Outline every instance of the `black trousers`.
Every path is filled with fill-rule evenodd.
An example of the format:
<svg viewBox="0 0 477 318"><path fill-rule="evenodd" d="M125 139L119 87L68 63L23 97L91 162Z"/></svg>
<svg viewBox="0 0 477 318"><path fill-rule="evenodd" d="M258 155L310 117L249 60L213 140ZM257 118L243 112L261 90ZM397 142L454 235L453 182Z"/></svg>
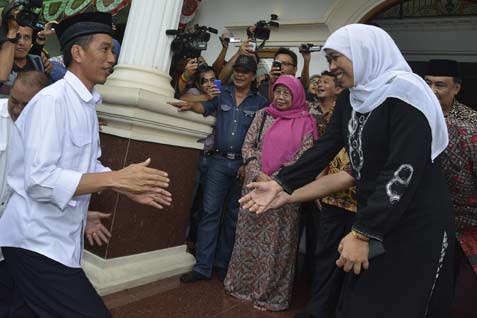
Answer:
<svg viewBox="0 0 477 318"><path fill-rule="evenodd" d="M299 238L303 237L302 236L303 230L305 230L305 243L306 249L304 263L304 271L309 279L312 279L314 270L315 254L317 242L317 238L319 230L319 220L320 210L316 207L316 203L313 201L311 202L306 202L301 204L300 209L300 219Z"/></svg>
<svg viewBox="0 0 477 318"><path fill-rule="evenodd" d="M8 318L13 299L13 280L6 266L6 262L4 260L0 262L0 318Z"/></svg>
<svg viewBox="0 0 477 318"><path fill-rule="evenodd" d="M471 318L477 316L477 276L469 262L466 255L465 255L459 242L456 241L454 271L455 269L455 290L453 308L453 318Z"/></svg>
<svg viewBox="0 0 477 318"><path fill-rule="evenodd" d="M334 317L340 294L345 272L336 266L336 261L339 257L338 246L342 238L350 232L354 221L354 213L338 207L326 204L322 204L322 209L320 213L320 227L317 238L317 243L315 256L313 280L311 292L311 297L306 307L306 311L312 315L319 318L323 317L327 318Z"/></svg>
<svg viewBox="0 0 477 318"><path fill-rule="evenodd" d="M10 276L13 282L11 293L13 299L9 309L2 302L0 312L10 312L8 317L15 318L110 318L111 314L104 304L81 268L71 268L42 255L31 251L19 248L2 247L7 269L6 276Z"/></svg>

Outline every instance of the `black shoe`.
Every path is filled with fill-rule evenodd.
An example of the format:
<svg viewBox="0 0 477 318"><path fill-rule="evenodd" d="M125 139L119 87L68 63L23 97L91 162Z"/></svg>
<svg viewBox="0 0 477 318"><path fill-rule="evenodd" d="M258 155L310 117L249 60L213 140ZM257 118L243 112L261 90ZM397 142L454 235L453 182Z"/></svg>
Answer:
<svg viewBox="0 0 477 318"><path fill-rule="evenodd" d="M192 283L203 280L207 280L211 279L206 276L194 271L191 271L191 272L183 274L180 278L180 281L184 283Z"/></svg>
<svg viewBox="0 0 477 318"><path fill-rule="evenodd" d="M223 268L217 268L216 270L220 281L223 282L225 279L227 273L227 269Z"/></svg>
<svg viewBox="0 0 477 318"><path fill-rule="evenodd" d="M307 312L300 312L294 315L295 318L313 318L316 317Z"/></svg>

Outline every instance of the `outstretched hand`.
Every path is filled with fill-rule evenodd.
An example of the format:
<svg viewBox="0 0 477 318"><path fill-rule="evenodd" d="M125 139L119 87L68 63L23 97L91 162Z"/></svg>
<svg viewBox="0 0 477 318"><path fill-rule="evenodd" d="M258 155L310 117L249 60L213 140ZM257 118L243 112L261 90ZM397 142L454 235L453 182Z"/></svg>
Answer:
<svg viewBox="0 0 477 318"><path fill-rule="evenodd" d="M137 194L125 193L127 197L136 202L145 205L149 205L155 208L160 209L164 209L165 206L168 207L171 205L172 200L171 193L161 188L161 193L154 192L141 194Z"/></svg>
<svg viewBox="0 0 477 318"><path fill-rule="evenodd" d="M151 162L150 158L145 161L140 163L130 165L120 170L115 172L116 180L115 187L117 191L122 192L135 193L139 194L146 193L153 193L164 194L164 188L169 187L169 180L167 172L148 167Z"/></svg>
<svg viewBox="0 0 477 318"><path fill-rule="evenodd" d="M184 101L169 101L168 104L177 108L178 108L178 111L187 111L192 109L192 104L188 102Z"/></svg>
<svg viewBox="0 0 477 318"><path fill-rule="evenodd" d="M271 208L271 205L274 200L282 190L281 186L275 181L268 181L264 182L253 182L247 185L246 187L254 190L249 193L241 198L239 202L244 209L248 209L250 212L254 212L258 214L266 211Z"/></svg>
<svg viewBox="0 0 477 318"><path fill-rule="evenodd" d="M110 213L108 214L95 211L88 211L87 218L87 222L85 228L85 235L90 245L93 246L96 244L99 246L101 246L108 243L110 238L111 238L111 234L109 230L102 224L101 219L108 219L111 215Z"/></svg>

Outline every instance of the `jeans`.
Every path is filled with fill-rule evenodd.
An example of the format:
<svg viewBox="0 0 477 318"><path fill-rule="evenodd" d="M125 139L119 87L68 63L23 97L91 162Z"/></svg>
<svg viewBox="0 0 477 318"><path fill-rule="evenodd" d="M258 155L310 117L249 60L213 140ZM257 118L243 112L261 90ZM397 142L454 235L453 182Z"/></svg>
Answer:
<svg viewBox="0 0 477 318"><path fill-rule="evenodd" d="M235 231L239 208L238 200L240 197L242 185L237 177L237 173L243 161L239 160L232 160L214 154L209 160L209 166L204 186L203 207L202 215L198 225L196 249L196 263L193 270L211 278L214 265L220 268L227 269L230 259L235 239ZM223 210L227 211L222 215Z"/></svg>
<svg viewBox="0 0 477 318"><path fill-rule="evenodd" d="M200 219L202 214L203 206L203 191L205 180L207 175L208 167L208 162L211 156L204 153L203 151L200 155L193 194L193 202L190 214L189 226L187 236L187 241L195 243L197 240L197 230Z"/></svg>

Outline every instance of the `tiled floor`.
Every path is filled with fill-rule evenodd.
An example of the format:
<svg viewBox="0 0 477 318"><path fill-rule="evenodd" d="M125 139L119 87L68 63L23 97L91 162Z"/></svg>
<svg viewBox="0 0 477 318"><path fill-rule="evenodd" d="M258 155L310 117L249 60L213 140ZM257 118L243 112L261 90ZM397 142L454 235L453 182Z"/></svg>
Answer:
<svg viewBox="0 0 477 318"><path fill-rule="evenodd" d="M308 295L308 288L304 285L311 280L305 277L297 280L291 308L287 311L275 313L269 312L260 312L252 308L251 303L243 302L225 294L222 283L215 277L209 281L204 281L188 285L180 283L178 275L177 276L143 286L127 290L104 297L104 301L113 314L113 318L285 318L292 318L295 313L303 309ZM475 318L477 310L476 296L477 284L473 271L467 278L458 279L457 288L458 302L455 303L453 318Z"/></svg>
<svg viewBox="0 0 477 318"><path fill-rule="evenodd" d="M256 311L249 303L238 300L228 295L224 291L222 283L215 277L209 281L204 281L188 285L180 283L178 276L103 297L106 304L111 310L114 318L200 318L204 317L231 318L261 318L284 317L292 317L305 306L306 288L299 286L304 284L305 279L300 279L297 284L296 291L292 304L292 308L288 311L276 313Z"/></svg>

